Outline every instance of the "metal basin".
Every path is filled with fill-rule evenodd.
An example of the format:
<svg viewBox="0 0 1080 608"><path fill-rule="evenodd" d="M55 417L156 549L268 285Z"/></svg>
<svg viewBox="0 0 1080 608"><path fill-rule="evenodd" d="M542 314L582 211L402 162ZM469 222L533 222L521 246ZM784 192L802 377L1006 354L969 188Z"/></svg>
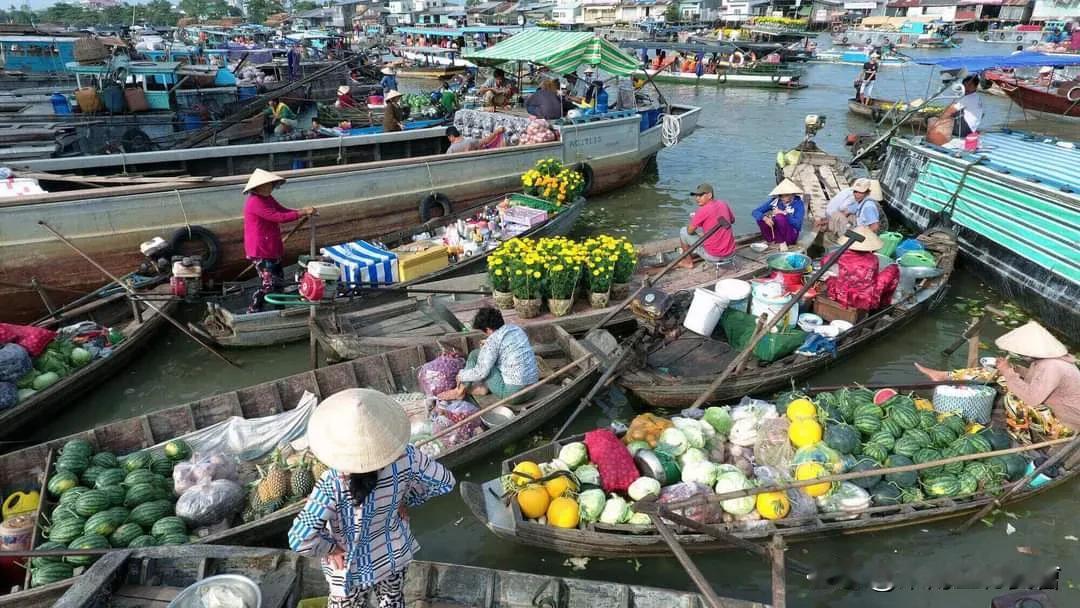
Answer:
<svg viewBox="0 0 1080 608"><path fill-rule="evenodd" d="M209 577L199 581L187 587L179 593L173 601L168 604L168 608L203 608L213 604L207 601L211 594L217 595L220 599L232 601L240 600L243 604L237 604L237 608L261 608L261 591L258 585L248 577L236 574L226 574Z"/></svg>

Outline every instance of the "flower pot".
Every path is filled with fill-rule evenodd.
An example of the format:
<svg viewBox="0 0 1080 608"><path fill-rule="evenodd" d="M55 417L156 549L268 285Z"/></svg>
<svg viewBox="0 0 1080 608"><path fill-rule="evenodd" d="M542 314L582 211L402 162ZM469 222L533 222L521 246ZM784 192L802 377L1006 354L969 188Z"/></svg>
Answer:
<svg viewBox="0 0 1080 608"><path fill-rule="evenodd" d="M514 298L511 292L504 292L493 290L493 298L496 307L501 310L508 310L514 308Z"/></svg>
<svg viewBox="0 0 1080 608"><path fill-rule="evenodd" d="M518 316L524 319L535 318L541 314L542 304L543 300L539 298L525 300L513 297L513 309L517 312Z"/></svg>
<svg viewBox="0 0 1080 608"><path fill-rule="evenodd" d="M620 302L626 299L630 294L630 283L613 283L610 290L610 296L613 300Z"/></svg>
<svg viewBox="0 0 1080 608"><path fill-rule="evenodd" d="M608 292L599 293L591 292L589 295L589 302L592 307L598 309L606 308L609 304L610 298L610 293Z"/></svg>
<svg viewBox="0 0 1080 608"><path fill-rule="evenodd" d="M569 314L573 307L574 298L564 299L548 298L548 307L552 314L557 317L561 317Z"/></svg>

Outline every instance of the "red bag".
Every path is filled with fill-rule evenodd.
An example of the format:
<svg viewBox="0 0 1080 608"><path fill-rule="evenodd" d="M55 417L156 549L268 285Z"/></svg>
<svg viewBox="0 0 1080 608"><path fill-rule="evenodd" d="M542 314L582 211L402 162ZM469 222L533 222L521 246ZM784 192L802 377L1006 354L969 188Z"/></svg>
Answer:
<svg viewBox="0 0 1080 608"><path fill-rule="evenodd" d="M56 332L40 327L0 323L0 334L5 334L9 333L12 337L9 341L20 345L29 353L31 357L36 357L42 353L57 335Z"/></svg>
<svg viewBox="0 0 1080 608"><path fill-rule="evenodd" d="M605 428L586 432L584 441L590 460L596 464L600 475L601 485L605 492L626 492L629 487L640 475L632 457L626 447L611 430Z"/></svg>

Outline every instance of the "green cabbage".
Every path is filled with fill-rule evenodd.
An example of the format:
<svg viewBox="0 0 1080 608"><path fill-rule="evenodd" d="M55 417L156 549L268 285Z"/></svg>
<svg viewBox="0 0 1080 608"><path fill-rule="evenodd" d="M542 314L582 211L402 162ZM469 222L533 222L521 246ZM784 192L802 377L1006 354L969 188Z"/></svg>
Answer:
<svg viewBox="0 0 1080 608"><path fill-rule="evenodd" d="M602 489L591 489L580 493L578 497L580 520L587 523L598 521L605 508L606 498Z"/></svg>
<svg viewBox="0 0 1080 608"><path fill-rule="evenodd" d="M681 468L685 469L690 463L709 460L707 453L703 449L692 447L686 450L678 459Z"/></svg>
<svg viewBox="0 0 1080 608"><path fill-rule="evenodd" d="M634 525L652 525L651 519L648 515L644 513L632 512L630 517L626 523Z"/></svg>
<svg viewBox="0 0 1080 608"><path fill-rule="evenodd" d="M32 388L22 388L18 390L17 394L18 402L20 403L31 397L38 392Z"/></svg>
<svg viewBox="0 0 1080 608"><path fill-rule="evenodd" d="M661 489L660 483L655 479L648 477L640 477L632 482L627 491L628 496L635 501L641 500L651 494L659 497Z"/></svg>
<svg viewBox="0 0 1080 608"><path fill-rule="evenodd" d="M703 448L705 441L705 437L697 421L689 418L677 417L672 417L672 422L686 437L688 447L697 448Z"/></svg>
<svg viewBox="0 0 1080 608"><path fill-rule="evenodd" d="M682 469L681 480L688 483L696 482L708 486L712 486L716 483L717 475L717 468L715 464L705 460L688 463L686 467Z"/></svg>
<svg viewBox="0 0 1080 608"><path fill-rule="evenodd" d="M61 376L54 372L45 372L36 377L31 386L32 389L38 391L43 390L51 386L60 380Z"/></svg>
<svg viewBox="0 0 1080 608"><path fill-rule="evenodd" d="M584 464L588 461L588 454L585 445L580 442L573 442L567 444L561 448L558 455L558 459L567 464L572 469Z"/></svg>
<svg viewBox="0 0 1080 608"><path fill-rule="evenodd" d="M673 456L678 456L684 453L689 446L687 438L683 431L675 427L669 427L662 432L658 441L658 449L659 449Z"/></svg>
<svg viewBox="0 0 1080 608"><path fill-rule="evenodd" d="M75 347L71 352L69 358L72 364L76 367L83 367L92 361L92 354L87 350L80 347Z"/></svg>
<svg viewBox="0 0 1080 608"><path fill-rule="evenodd" d="M626 500L616 494L611 494L607 499L599 518L599 522L607 524L616 524L625 523L630 517L631 513L629 505Z"/></svg>
<svg viewBox="0 0 1080 608"><path fill-rule="evenodd" d="M729 407L708 407L705 411L703 420L706 422L720 434L725 436L729 433L734 422L731 415Z"/></svg>
<svg viewBox="0 0 1080 608"><path fill-rule="evenodd" d="M17 389L27 389L32 388L34 380L42 373L32 368L32 369L19 378L16 382Z"/></svg>
<svg viewBox="0 0 1080 608"><path fill-rule="evenodd" d="M749 481L740 471L728 471L720 474L717 478L715 488L716 494L722 494L747 489L752 486ZM733 515L745 515L754 510L756 502L754 495L745 497L728 499L721 502L723 510Z"/></svg>
<svg viewBox="0 0 1080 608"><path fill-rule="evenodd" d="M572 471L580 484L599 486L601 483L599 472L596 466L591 464L585 464Z"/></svg>

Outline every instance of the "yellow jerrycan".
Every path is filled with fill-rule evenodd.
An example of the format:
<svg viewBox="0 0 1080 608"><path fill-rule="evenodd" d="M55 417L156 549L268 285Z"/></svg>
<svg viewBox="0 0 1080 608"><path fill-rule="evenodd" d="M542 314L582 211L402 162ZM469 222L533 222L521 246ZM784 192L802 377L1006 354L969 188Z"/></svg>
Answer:
<svg viewBox="0 0 1080 608"><path fill-rule="evenodd" d="M4 521L17 514L32 512L36 510L40 501L40 495L38 491L33 491L29 492L13 492L4 502L2 508L2 514Z"/></svg>

